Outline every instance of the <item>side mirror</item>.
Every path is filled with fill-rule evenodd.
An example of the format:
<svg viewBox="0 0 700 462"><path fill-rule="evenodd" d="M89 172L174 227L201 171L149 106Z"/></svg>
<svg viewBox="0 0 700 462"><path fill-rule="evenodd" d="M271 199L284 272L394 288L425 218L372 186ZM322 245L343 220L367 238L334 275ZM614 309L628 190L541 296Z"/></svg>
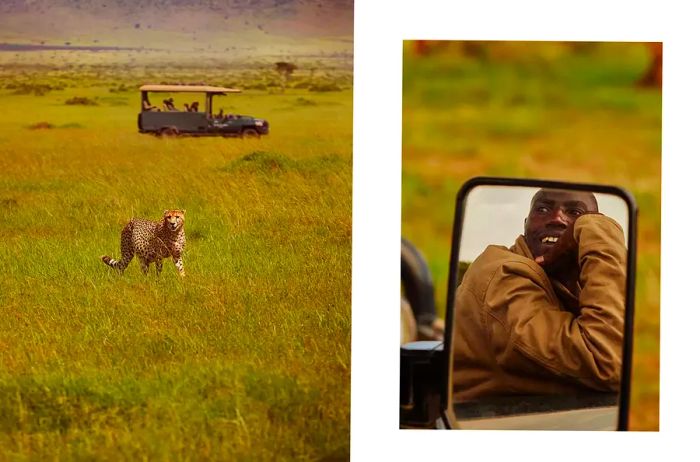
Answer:
<svg viewBox="0 0 700 462"><path fill-rule="evenodd" d="M628 424L636 254L637 208L631 195L618 187L549 181L491 178L475 178L465 183L458 193L453 231L446 313L446 330L441 361L432 383L439 388L440 415L446 419L442 428L499 429L627 430ZM402 385L406 370L402 350Z"/></svg>

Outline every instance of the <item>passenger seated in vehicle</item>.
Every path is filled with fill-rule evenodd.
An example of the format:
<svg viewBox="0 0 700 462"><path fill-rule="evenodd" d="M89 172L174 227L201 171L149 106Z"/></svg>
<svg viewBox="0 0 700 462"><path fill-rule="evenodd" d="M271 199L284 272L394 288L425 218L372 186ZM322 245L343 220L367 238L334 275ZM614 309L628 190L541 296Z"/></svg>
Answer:
<svg viewBox="0 0 700 462"><path fill-rule="evenodd" d="M142 111L156 111L159 109L155 106L151 105L151 104L147 97L142 100Z"/></svg>
<svg viewBox="0 0 700 462"><path fill-rule="evenodd" d="M167 111L177 111L179 110L175 107L173 97L166 99L163 100L164 108Z"/></svg>
<svg viewBox="0 0 700 462"><path fill-rule="evenodd" d="M190 107L192 113L193 112L200 112L198 111L199 103L196 101L192 103Z"/></svg>

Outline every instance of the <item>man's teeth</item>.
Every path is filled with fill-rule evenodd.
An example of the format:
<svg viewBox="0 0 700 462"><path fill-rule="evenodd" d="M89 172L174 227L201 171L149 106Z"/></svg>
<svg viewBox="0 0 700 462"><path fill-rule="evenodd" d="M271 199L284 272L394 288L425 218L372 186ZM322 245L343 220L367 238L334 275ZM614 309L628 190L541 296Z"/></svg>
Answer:
<svg viewBox="0 0 700 462"><path fill-rule="evenodd" d="M550 236L546 236L541 239L542 244L543 243L555 243L558 241L558 237Z"/></svg>

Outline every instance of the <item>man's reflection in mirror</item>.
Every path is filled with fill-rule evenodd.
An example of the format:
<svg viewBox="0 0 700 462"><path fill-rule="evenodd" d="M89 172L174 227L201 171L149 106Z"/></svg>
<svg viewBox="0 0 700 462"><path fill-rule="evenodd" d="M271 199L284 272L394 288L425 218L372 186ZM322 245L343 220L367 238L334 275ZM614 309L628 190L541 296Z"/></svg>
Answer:
<svg viewBox="0 0 700 462"><path fill-rule="evenodd" d="M523 394L572 394L585 391L617 391L620 383L625 294L627 252L622 229L614 220L598 212L598 205L594 195L588 192L542 189L533 196L523 231L511 248L493 245L487 247L470 265L457 289L454 339L453 400L459 402L484 397Z"/></svg>

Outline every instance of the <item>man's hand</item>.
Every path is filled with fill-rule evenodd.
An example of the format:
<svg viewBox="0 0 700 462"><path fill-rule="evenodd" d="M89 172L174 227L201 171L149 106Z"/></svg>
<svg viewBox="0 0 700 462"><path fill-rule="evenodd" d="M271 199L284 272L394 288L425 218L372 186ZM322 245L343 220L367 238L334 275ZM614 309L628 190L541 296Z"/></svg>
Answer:
<svg viewBox="0 0 700 462"><path fill-rule="evenodd" d="M573 233L575 225L575 220L564 232L550 251L543 255L535 256L535 261L540 264L547 273L551 275L578 266L578 244L573 237ZM583 215L590 214L601 214L597 212L588 212Z"/></svg>
<svg viewBox="0 0 700 462"><path fill-rule="evenodd" d="M545 255L535 256L535 261L541 265L546 272L555 272L562 268L576 263L578 251L578 245L573 236L574 224L571 224L559 238L557 242Z"/></svg>

